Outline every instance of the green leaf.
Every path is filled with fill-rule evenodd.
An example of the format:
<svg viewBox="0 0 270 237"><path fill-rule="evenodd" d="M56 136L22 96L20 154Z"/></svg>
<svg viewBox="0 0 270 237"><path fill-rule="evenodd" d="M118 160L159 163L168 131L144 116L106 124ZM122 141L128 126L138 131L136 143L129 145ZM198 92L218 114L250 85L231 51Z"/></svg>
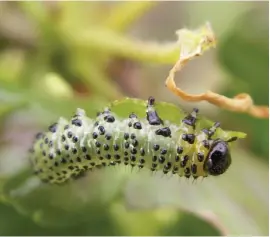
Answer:
<svg viewBox="0 0 270 237"><path fill-rule="evenodd" d="M232 165L226 173L217 177L212 176L204 179L199 179L194 182L183 178L167 176L159 173L155 176L143 171L133 177L129 182L126 188L126 199L127 205L139 211L145 209L171 206L180 208L197 214L208 213L212 213L221 224L229 235L268 235L268 194L269 190L268 167L262 161L239 149L232 150ZM191 222L187 228L196 228Z"/></svg>
<svg viewBox="0 0 270 237"><path fill-rule="evenodd" d="M97 219L90 222L91 224L88 222L78 225L67 225L63 227L46 228L39 225L34 222L29 218L25 216L21 215L14 210L14 208L6 205L0 204L0 234L4 236L31 236L35 235L40 236L46 235L51 236L70 236L70 235L74 236L95 235L112 235L116 230L115 226L113 226L107 216L102 216L102 219ZM103 227L106 226L106 228Z"/></svg>
<svg viewBox="0 0 270 237"><path fill-rule="evenodd" d="M31 169L27 168L17 174L5 180L3 178L1 200L12 205L21 213L29 216L37 223L43 226L53 226L58 227L70 225L75 226L86 222L93 223L100 219L106 218L108 210L108 205L118 194L121 182L124 173L119 173L112 176L108 173L102 175L98 172L90 173L84 178L61 185L50 185L42 183L38 178L34 176ZM111 181L110 185L108 185L107 180Z"/></svg>
<svg viewBox="0 0 270 237"><path fill-rule="evenodd" d="M165 236L217 236L222 235L222 230L206 219L180 209L176 208L162 207L164 208L147 208L144 210L139 210L128 208L126 208L122 205L118 203L115 203L111 205L112 220L113 219L117 227L123 231L125 235L137 235L154 236L158 235Z"/></svg>
<svg viewBox="0 0 270 237"><path fill-rule="evenodd" d="M33 234L46 232L53 233L82 233L91 235L95 234L100 235L221 235L222 231L218 227L201 216L195 215L181 210L177 208L161 208L138 211L134 209L130 210L123 205L121 191L125 180L126 172L117 172L113 171L100 174L96 172L83 179L61 186L57 186L41 184L26 169L19 174L11 178L4 183L2 194L5 198L4 201L14 207L19 213L31 217L34 223L24 217L15 217L20 219L28 225L33 225L33 230L29 232L22 228L23 232ZM9 233L9 228L6 228L3 233ZM195 224L197 228L190 228Z"/></svg>

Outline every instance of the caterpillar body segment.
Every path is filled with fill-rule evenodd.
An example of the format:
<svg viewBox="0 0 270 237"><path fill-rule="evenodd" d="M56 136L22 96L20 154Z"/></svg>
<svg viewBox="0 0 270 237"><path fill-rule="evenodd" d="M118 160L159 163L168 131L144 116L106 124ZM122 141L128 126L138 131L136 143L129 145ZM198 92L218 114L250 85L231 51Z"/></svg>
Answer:
<svg viewBox="0 0 270 237"><path fill-rule="evenodd" d="M174 105L162 102L157 104L152 96L147 101L129 98L111 103L112 104L94 118L88 118L83 109L78 109L75 115L69 120L61 118L49 127L47 132L37 134L30 156L34 171L43 181L51 183L62 183L87 171L105 166L113 166L119 164L148 169L152 171L160 171L186 177L205 177L209 175L221 175L227 170L231 163L230 144L238 138L243 138L246 134L222 130L219 123L215 123L200 116L197 108L190 113L186 113Z"/></svg>

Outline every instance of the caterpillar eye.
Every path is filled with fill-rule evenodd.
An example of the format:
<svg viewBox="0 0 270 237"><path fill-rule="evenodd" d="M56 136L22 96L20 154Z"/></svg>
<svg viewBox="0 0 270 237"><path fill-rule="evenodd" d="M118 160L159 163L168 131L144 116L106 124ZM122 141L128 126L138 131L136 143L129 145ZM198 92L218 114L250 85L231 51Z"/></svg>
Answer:
<svg viewBox="0 0 270 237"><path fill-rule="evenodd" d="M207 158L205 164L205 170L207 170L209 174L215 176L223 174L229 167L231 163L231 157L228 146L226 141L220 140L216 140L212 145L207 156Z"/></svg>

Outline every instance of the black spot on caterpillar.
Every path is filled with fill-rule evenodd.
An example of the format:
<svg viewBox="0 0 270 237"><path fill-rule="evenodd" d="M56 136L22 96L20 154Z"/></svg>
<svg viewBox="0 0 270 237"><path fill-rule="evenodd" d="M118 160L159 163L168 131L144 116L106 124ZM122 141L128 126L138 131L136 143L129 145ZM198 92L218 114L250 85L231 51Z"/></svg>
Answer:
<svg viewBox="0 0 270 237"><path fill-rule="evenodd" d="M205 177L209 175L217 176L223 174L231 165L230 143L246 135L242 133L222 130L218 122L214 123L198 115L198 109L194 109L191 113L186 113L174 105L162 102L157 104L151 96L147 101L127 98L123 100L114 102L102 112L98 113L96 118L88 118L83 109L78 109L70 121L61 118L50 126L47 132L37 134L31 151L30 157L34 171L44 182L55 183L62 183L73 177L79 177L87 171L97 168L119 164L129 165L133 167L146 168L152 171L160 171L186 177Z"/></svg>

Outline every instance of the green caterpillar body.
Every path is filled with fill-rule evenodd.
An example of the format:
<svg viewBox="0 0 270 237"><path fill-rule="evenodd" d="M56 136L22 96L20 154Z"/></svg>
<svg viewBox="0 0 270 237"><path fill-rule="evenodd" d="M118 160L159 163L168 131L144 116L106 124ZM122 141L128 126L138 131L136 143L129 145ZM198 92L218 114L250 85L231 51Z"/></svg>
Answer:
<svg viewBox="0 0 270 237"><path fill-rule="evenodd" d="M118 164L130 165L134 167L145 168L154 171L161 171L187 177L205 177L209 175L219 175L225 172L231 164L229 143L246 135L238 132L226 132L219 127L219 123L214 123L197 115L199 110L195 109L189 114L184 112L176 106L166 103L155 103L154 97L150 97L147 101L129 98L119 101L115 101L95 118L88 118L83 109L78 109L70 121L60 117L58 122L51 125L46 133L38 133L31 151L31 161L34 171L43 181L51 183L62 183L86 171L105 166L112 166Z"/></svg>

